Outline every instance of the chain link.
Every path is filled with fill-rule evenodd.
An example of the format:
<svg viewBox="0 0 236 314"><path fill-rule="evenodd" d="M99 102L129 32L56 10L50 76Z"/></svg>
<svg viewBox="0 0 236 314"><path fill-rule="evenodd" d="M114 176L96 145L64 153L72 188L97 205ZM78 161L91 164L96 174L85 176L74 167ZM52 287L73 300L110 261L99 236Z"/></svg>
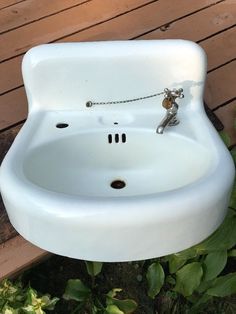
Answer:
<svg viewBox="0 0 236 314"><path fill-rule="evenodd" d="M131 99L121 100L113 101L101 102L97 102L87 101L86 103L86 107L92 107L94 105L105 105L118 104L132 102L138 101L154 97L164 94L165 94L165 91L164 91L162 92L161 92L145 96Z"/></svg>

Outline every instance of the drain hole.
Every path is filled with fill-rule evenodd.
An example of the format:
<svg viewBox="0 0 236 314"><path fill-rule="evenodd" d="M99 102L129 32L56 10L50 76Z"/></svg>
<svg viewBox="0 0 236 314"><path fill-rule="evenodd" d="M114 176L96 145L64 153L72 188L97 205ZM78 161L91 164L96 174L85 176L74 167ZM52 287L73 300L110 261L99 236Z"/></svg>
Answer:
<svg viewBox="0 0 236 314"><path fill-rule="evenodd" d="M59 128L65 128L69 126L69 124L65 123L60 123L56 124L56 127Z"/></svg>
<svg viewBox="0 0 236 314"><path fill-rule="evenodd" d="M126 141L126 134L123 133L122 136L122 142L125 143Z"/></svg>
<svg viewBox="0 0 236 314"><path fill-rule="evenodd" d="M108 143L111 144L112 142L112 135L110 133L108 136Z"/></svg>
<svg viewBox="0 0 236 314"><path fill-rule="evenodd" d="M115 180L111 182L110 186L115 189L121 189L125 187L126 185L126 183L124 181L120 180Z"/></svg>
<svg viewBox="0 0 236 314"><path fill-rule="evenodd" d="M119 134L115 134L115 142L118 143L119 141Z"/></svg>
<svg viewBox="0 0 236 314"><path fill-rule="evenodd" d="M112 124L117 125L118 125L118 122L115 122Z"/></svg>

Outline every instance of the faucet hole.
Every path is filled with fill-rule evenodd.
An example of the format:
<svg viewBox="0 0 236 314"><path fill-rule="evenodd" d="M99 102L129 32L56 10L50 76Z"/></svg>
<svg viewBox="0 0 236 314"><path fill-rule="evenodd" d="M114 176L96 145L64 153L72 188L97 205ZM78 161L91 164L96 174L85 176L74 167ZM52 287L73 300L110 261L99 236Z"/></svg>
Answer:
<svg viewBox="0 0 236 314"><path fill-rule="evenodd" d="M111 182L110 186L115 189L121 189L125 187L126 185L126 183L122 180L115 180Z"/></svg>
<svg viewBox="0 0 236 314"><path fill-rule="evenodd" d="M59 128L65 128L69 126L69 124L65 123L60 123L56 124L56 127Z"/></svg>

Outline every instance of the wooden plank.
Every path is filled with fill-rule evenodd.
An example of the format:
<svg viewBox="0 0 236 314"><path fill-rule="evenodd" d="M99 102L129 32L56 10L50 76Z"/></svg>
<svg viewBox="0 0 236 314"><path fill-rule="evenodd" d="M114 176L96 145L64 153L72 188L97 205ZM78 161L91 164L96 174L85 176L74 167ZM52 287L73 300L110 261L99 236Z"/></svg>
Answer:
<svg viewBox="0 0 236 314"><path fill-rule="evenodd" d="M233 61L214 71L209 73L207 77L206 85L205 98L204 96L205 101L210 108L211 109L217 108L217 107L222 105L235 97L235 81L236 65L236 61Z"/></svg>
<svg viewBox="0 0 236 314"><path fill-rule="evenodd" d="M63 39L62 41L73 41L94 40L117 39L119 35L121 39L129 39L137 33L138 25L144 25L140 21L145 19L145 16L152 17L154 12L162 12L162 7L157 6L161 4L161 0L156 3L154 3L121 16L99 25L93 27L76 34ZM4 80L0 80L0 93L3 93L15 88L23 84L21 74L21 66L22 56L19 56L0 64L0 76L4 77ZM162 15L156 20L156 13L153 20L148 18L145 24L148 29L152 28L165 22L176 17L181 16L183 7L180 7L180 12L176 12L171 11L171 16L168 9L166 6L167 15L163 16ZM214 68L229 60L226 54L221 52L222 48L221 41L222 43L221 37L216 37L215 40L216 44L219 41L218 47L221 47L221 49L218 49L213 53L218 54L219 63L214 64ZM234 54L236 45L233 45L233 37L235 41L236 36L233 36L233 31L231 37L227 38L232 41L232 45L229 45L229 49L223 49L229 51L229 55ZM188 13L191 11L186 11L187 9L191 10L192 9L196 11L197 7L193 7L191 2L191 6L184 6L184 13ZM194 2L194 5L203 5L203 2ZM209 46L207 48L208 53L212 52ZM201 34L199 34L198 40L202 40ZM163 2L166 5L170 2ZM124 29L122 25L127 25ZM211 31L208 35L212 35ZM119 33L117 35L113 32Z"/></svg>
<svg viewBox="0 0 236 314"><path fill-rule="evenodd" d="M13 228L9 220L2 201L0 196L0 227L1 225L0 232L0 244L5 242L10 239L16 236L17 234L16 230Z"/></svg>
<svg viewBox="0 0 236 314"><path fill-rule="evenodd" d="M31 266L38 261L49 256L49 253L35 246L24 239L20 236L17 236L12 239L0 245L0 280L5 279L3 278L8 278L14 274L14 275L18 272L22 271Z"/></svg>
<svg viewBox="0 0 236 314"><path fill-rule="evenodd" d="M82 41L93 40L130 39L138 37L142 34L148 32L174 20L179 19L185 15L192 14L198 10L213 4L217 3L217 1L207 1L203 0L193 1L184 0L172 1L160 0L142 8L118 17L117 18L75 34L62 39L61 41ZM166 36L166 38L172 38L167 36Z"/></svg>
<svg viewBox="0 0 236 314"><path fill-rule="evenodd" d="M24 1L11 6L4 9L0 10L0 18L1 24L0 29L0 33L2 33L18 27L51 15L69 8L80 4L85 2L92 1L90 0L66 0L68 1L60 0L49 1L47 0L27 0L29 1Z"/></svg>
<svg viewBox="0 0 236 314"><path fill-rule="evenodd" d="M13 116L9 113L3 127L0 123L0 128L8 126L15 123L25 117L22 112L26 112L26 104L25 95L23 102L18 96L21 92L24 96L24 92L20 91L20 88L17 93L14 91L9 93L3 96L4 98L0 100L0 115L3 111L7 112L6 104L11 104L11 107L18 106L18 110L21 108L18 104L19 100L24 107L20 113L19 119L13 109L12 111ZM211 45L206 46L208 50L207 53L210 57L213 54L218 56L213 58L218 62L224 63L228 61L228 60L222 58L227 57L227 54L222 53L222 49L227 50L227 42L225 47L220 50L215 50L213 45L213 50L211 50ZM112 20L103 24L109 24L106 29L111 29L110 21L112 23L116 20L120 20L119 24L122 24L121 17L123 18L127 15L128 16L135 14L136 15L138 11L142 12L147 6L140 9L133 11L125 15ZM17 75L11 75L10 80L14 80L17 84L21 84L21 75L19 70L19 66L13 66L10 68L14 69L18 68L18 71ZM132 34L134 21L130 18L131 26L124 29L122 36L129 36ZM84 32L88 36L87 32L91 30L89 29L75 35L78 36L83 36L81 37L76 37L75 40L83 40ZM219 41L218 46L219 48L222 41L223 35L219 33L215 38L215 43ZM230 51L229 55L232 56L235 51L235 46L233 40L231 45L230 43ZM101 39L107 38L107 33L100 33ZM211 63L210 67L216 67L220 65L216 63ZM213 41L213 37L201 43L203 44L206 43L208 40ZM233 37L233 30L228 37L232 39ZM17 97L15 98L10 94L14 93ZM19 56L17 61L17 62L21 62ZM11 70L4 73L11 73ZM140 22L140 14L138 19ZM209 102L209 106L211 106L211 102ZM151 5L157 4L156 2ZM101 26L97 25L96 28ZM147 13L145 10L145 16ZM122 33L121 30L118 31ZM86 40L90 39L92 38L88 38ZM4 78L4 74L2 72L3 76ZM4 80L4 82L6 81L8 80ZM2 106L4 107L2 110ZM0 71L1 73L1 66ZM208 10L210 9L205 9ZM71 41L71 36L70 39Z"/></svg>
<svg viewBox="0 0 236 314"><path fill-rule="evenodd" d="M0 44L1 48L0 53L0 61L4 60L23 53L33 46L55 40L96 24L115 17L128 11L150 2L152 0L112 0L114 1L106 0L92 0L94 1L87 2L81 5L48 17L8 32L1 35L0 40Z"/></svg>
<svg viewBox="0 0 236 314"><path fill-rule="evenodd" d="M236 131L235 127L236 115L236 100L233 101L225 106L221 107L215 111L214 110L215 113L224 125L225 126L224 131L228 133L230 137L231 141L230 145L232 146L236 145Z"/></svg>
<svg viewBox="0 0 236 314"><path fill-rule="evenodd" d="M0 9L5 9L3 8L9 7L17 3L23 2L26 0L1 0L0 5Z"/></svg>
<svg viewBox="0 0 236 314"><path fill-rule="evenodd" d="M213 34L231 26L235 25L236 19L236 0L226 0L208 8L204 10L198 12L185 18L172 23L170 22L155 30L154 31L139 37L139 38L144 39L153 39L157 38L159 39L172 38L187 39L195 41L208 37L211 34Z"/></svg>
<svg viewBox="0 0 236 314"><path fill-rule="evenodd" d="M230 29L217 35L210 38L199 43L202 48L206 51L208 60L208 71L220 66L220 65L225 63L235 58L236 56L236 27L234 27Z"/></svg>
<svg viewBox="0 0 236 314"><path fill-rule="evenodd" d="M6 212L1 198L0 196L0 244L15 236L16 236L17 233L10 223ZM12 143L19 131L22 125L18 125L18 126L12 128L4 132L0 133L0 164L10 147Z"/></svg>
<svg viewBox="0 0 236 314"><path fill-rule="evenodd" d="M20 88L11 92L0 97L0 129L3 129L9 126L25 119L27 114L27 101L25 92L24 88Z"/></svg>
<svg viewBox="0 0 236 314"><path fill-rule="evenodd" d="M21 65L23 56L19 56L5 62L1 63L0 64L0 77L5 79L0 79L0 94L7 92L9 90L15 89L15 88L20 86L24 83L23 82L21 71Z"/></svg>

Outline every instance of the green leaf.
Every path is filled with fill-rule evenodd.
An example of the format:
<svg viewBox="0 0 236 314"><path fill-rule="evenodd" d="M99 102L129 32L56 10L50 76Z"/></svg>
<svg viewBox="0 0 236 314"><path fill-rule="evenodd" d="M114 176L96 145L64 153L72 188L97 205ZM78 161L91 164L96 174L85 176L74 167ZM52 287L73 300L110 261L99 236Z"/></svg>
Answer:
<svg viewBox="0 0 236 314"><path fill-rule="evenodd" d="M214 251L225 250L231 249L236 243L236 227L235 229L236 221L236 214L233 210L229 210L228 214L225 219L223 223L221 225L212 235L202 242L194 247L199 255L203 254L207 254Z"/></svg>
<svg viewBox="0 0 236 314"><path fill-rule="evenodd" d="M111 314L124 314L124 312L119 309L116 305L108 305L106 309L106 313Z"/></svg>
<svg viewBox="0 0 236 314"><path fill-rule="evenodd" d="M230 152L235 164L236 164L236 147L234 147Z"/></svg>
<svg viewBox="0 0 236 314"><path fill-rule="evenodd" d="M117 295L117 293L121 292L123 290L120 288L115 288L111 290L107 293L107 295L108 297L113 298Z"/></svg>
<svg viewBox="0 0 236 314"><path fill-rule="evenodd" d="M134 300L128 299L121 300L113 298L112 301L113 305L117 306L120 310L124 312L125 314L132 313L136 310L137 306L137 304Z"/></svg>
<svg viewBox="0 0 236 314"><path fill-rule="evenodd" d="M103 264L102 262L95 262L85 261L88 274L93 277L97 275L101 272Z"/></svg>
<svg viewBox="0 0 236 314"><path fill-rule="evenodd" d="M56 304L59 300L60 299L55 297L51 299L49 295L45 295L41 297L41 299L44 304L43 309L52 310L54 310Z"/></svg>
<svg viewBox="0 0 236 314"><path fill-rule="evenodd" d="M224 131L223 131L219 132L219 133L221 137L221 138L227 147L229 147L231 144L231 139L229 135L229 134Z"/></svg>
<svg viewBox="0 0 236 314"><path fill-rule="evenodd" d="M218 276L224 268L227 262L227 250L223 250L225 251L216 251L208 254L205 259L204 264L204 281L208 281Z"/></svg>
<svg viewBox="0 0 236 314"><path fill-rule="evenodd" d="M234 208L236 211L236 179L234 182L233 188L231 193L230 204L229 202L229 207Z"/></svg>
<svg viewBox="0 0 236 314"><path fill-rule="evenodd" d="M154 262L156 263L152 263L148 268L146 276L148 283L148 296L154 299L155 297L160 291L164 283L165 274L161 265L159 262Z"/></svg>
<svg viewBox="0 0 236 314"><path fill-rule="evenodd" d="M79 302L83 302L87 300L91 294L91 290L86 286L83 283L80 279L71 279L69 280L68 280L64 295L63 296L64 299L69 300L74 300Z"/></svg>
<svg viewBox="0 0 236 314"><path fill-rule="evenodd" d="M203 275L203 271L201 265L202 264L198 262L194 262L184 266L179 270L177 271L176 276L176 285L174 289L174 290L178 292L184 296L189 296L196 290L200 283Z"/></svg>
<svg viewBox="0 0 236 314"><path fill-rule="evenodd" d="M197 252L194 246L190 248L177 253L169 255L167 261L168 259L169 265L169 271L172 275L174 273L184 265L188 260L189 259L191 259L197 256Z"/></svg>
<svg viewBox="0 0 236 314"><path fill-rule="evenodd" d="M5 305L1 312L3 314L19 314L19 310L21 309L15 309L7 305Z"/></svg>
<svg viewBox="0 0 236 314"><path fill-rule="evenodd" d="M236 257L236 249L233 249L228 252L228 257Z"/></svg>
<svg viewBox="0 0 236 314"><path fill-rule="evenodd" d="M175 254L172 254L169 259L169 270L170 274L173 274L174 273L179 269L187 262L187 258L184 258Z"/></svg>
<svg viewBox="0 0 236 314"><path fill-rule="evenodd" d="M115 298L116 294L122 291L122 289L116 288L108 292L107 295L106 302L107 306L111 305L115 305L119 310L123 311L123 313L127 314L132 313L136 310L137 306L137 304L134 300L130 299L126 299L122 300Z"/></svg>
<svg viewBox="0 0 236 314"><path fill-rule="evenodd" d="M223 297L231 295L236 293L236 271L235 273L231 273L224 276L223 276L216 278L211 288L210 288L205 292L209 295L219 297Z"/></svg>

